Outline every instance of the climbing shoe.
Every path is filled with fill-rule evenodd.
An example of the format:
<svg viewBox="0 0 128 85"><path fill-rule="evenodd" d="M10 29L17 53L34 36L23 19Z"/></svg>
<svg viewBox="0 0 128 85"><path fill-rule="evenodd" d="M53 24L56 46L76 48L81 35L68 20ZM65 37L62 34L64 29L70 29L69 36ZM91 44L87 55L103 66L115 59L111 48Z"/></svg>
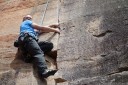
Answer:
<svg viewBox="0 0 128 85"><path fill-rule="evenodd" d="M46 78L50 76L55 74L57 71L58 70L53 70L47 69L40 75L44 78Z"/></svg>

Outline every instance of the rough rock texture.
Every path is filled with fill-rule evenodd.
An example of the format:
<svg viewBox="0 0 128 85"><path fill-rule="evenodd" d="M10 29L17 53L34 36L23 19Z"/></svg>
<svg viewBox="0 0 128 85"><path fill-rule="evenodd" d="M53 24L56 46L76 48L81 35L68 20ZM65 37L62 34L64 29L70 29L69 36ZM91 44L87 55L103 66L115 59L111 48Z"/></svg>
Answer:
<svg viewBox="0 0 128 85"><path fill-rule="evenodd" d="M57 61L59 72L58 70L57 76L68 81L65 81L59 82L59 79L57 85L128 85L128 35L128 2L127 0L60 0L60 5L59 20L61 24L61 31L59 43L59 48Z"/></svg>
<svg viewBox="0 0 128 85"><path fill-rule="evenodd" d="M127 36L128 32L128 0L54 0L50 1L47 13L43 24L46 25L59 22L61 27L61 33L59 39L59 35L52 33L45 33L40 36L40 40L48 40L53 42L55 47L54 46L52 57L54 53L54 59L57 55L57 67L56 65L56 61L50 57L46 56L49 68L55 69L58 68L58 72L53 76L45 80L43 79L39 79L36 73L31 64L27 64L22 61L18 58L20 56L20 52L17 53L17 48L14 48L13 45L14 40L17 38L19 30L19 26L22 20L22 17L27 14L32 14L34 18L33 19L36 23L41 24L42 15L46 5L46 0L0 0L0 32L0 85L128 85L128 52L127 54L128 46ZM59 47L58 44L58 38L59 40Z"/></svg>

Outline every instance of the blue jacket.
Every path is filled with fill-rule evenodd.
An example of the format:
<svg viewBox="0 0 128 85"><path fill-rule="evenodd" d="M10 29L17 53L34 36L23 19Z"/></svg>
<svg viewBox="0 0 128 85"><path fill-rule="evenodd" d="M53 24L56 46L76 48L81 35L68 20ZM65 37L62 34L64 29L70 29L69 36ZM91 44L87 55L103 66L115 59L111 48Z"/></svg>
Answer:
<svg viewBox="0 0 128 85"><path fill-rule="evenodd" d="M37 37L37 33L35 32L33 27L32 26L32 21L30 20L26 20L22 22L20 26L20 35L23 33L27 33L31 36L35 38Z"/></svg>

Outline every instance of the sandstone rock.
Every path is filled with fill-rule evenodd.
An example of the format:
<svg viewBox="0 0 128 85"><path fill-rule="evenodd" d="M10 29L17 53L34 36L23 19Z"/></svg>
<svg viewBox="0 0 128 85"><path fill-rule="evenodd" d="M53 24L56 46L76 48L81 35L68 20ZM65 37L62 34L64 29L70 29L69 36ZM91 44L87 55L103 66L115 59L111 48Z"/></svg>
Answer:
<svg viewBox="0 0 128 85"><path fill-rule="evenodd" d="M55 85L54 77L52 76L47 79L43 79L38 77L36 70L32 65L33 64L28 64L22 61L20 57L21 57L20 51L17 51L17 47L16 49L13 45L13 42L17 39L19 31L19 27L21 22L24 15L31 14L33 17L33 21L37 23L38 24L40 24L42 17L46 4L46 0L19 0L9 0L5 1L1 1L0 6L0 16L1 14L0 23L0 27L1 25L0 32L1 30L0 35L0 85ZM49 55L51 56L46 56L46 60L48 64L48 67L52 69L57 69L56 65L57 49L58 38L59 36L58 34L50 33L45 33L45 34L40 36L40 40L48 40L52 42L53 42L54 46L53 52ZM50 1L47 13L48 16L44 18L47 19L45 20L43 25L58 23L57 15L56 17L57 4L57 0L52 0L54 1ZM54 58L52 58L51 54L54 54ZM49 14L51 15L48 15Z"/></svg>

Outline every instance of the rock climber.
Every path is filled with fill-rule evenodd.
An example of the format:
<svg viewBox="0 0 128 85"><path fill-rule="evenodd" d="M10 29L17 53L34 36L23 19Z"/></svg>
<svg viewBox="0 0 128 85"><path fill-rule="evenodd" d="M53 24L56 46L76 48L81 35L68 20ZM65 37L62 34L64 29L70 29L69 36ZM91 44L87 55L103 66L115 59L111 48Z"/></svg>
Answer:
<svg viewBox="0 0 128 85"><path fill-rule="evenodd" d="M44 77L42 78L46 78L50 76L55 74L57 70L51 70L47 68L46 62L44 57L44 53L41 49L38 43L37 33L36 33L35 29L38 30L42 31L43 32L53 32L60 33L60 30L56 28L59 28L59 25L55 25L43 26L38 25L35 23L33 23L32 18L32 16L31 15L27 15L23 17L23 22L21 24L20 28L20 32L18 40L19 46L20 49L24 49L28 52L31 57L33 57L33 62L31 63L35 64L33 65L37 67L37 69L39 76Z"/></svg>

